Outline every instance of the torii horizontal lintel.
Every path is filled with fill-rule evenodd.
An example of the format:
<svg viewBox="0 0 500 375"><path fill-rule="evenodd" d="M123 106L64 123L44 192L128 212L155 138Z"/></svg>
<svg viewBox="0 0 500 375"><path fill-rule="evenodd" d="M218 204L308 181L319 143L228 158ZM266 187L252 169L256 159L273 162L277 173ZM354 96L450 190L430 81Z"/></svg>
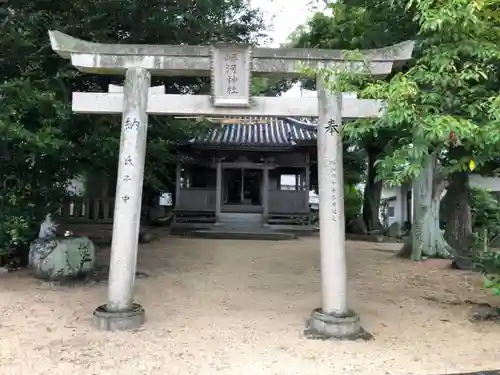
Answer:
<svg viewBox="0 0 500 375"><path fill-rule="evenodd" d="M318 98L258 97L252 98L253 104L250 108L229 108L213 107L210 95L192 95L158 94L150 93L148 98L147 113L151 115L181 115L204 116L235 116L270 117L318 117ZM115 92L109 93L90 93L74 92L72 108L74 113L101 114L121 114L123 110L123 94ZM342 100L342 115L343 119L372 118L379 117L384 107L383 102L379 100L346 98Z"/></svg>
<svg viewBox="0 0 500 375"><path fill-rule="evenodd" d="M157 85L149 88L148 92L151 94L164 94L166 93L166 89L165 85ZM111 93L123 93L124 91L124 87L120 85L109 84L108 87L108 92Z"/></svg>
<svg viewBox="0 0 500 375"><path fill-rule="evenodd" d="M142 67L150 70L152 74L161 76L172 75L188 75L209 76L211 69L210 62L211 46L106 44L90 42L78 39L57 31L49 31L52 49L62 57L71 60L73 65L81 71L98 74L123 74L126 69L132 67ZM344 51L338 50L288 48L252 48L252 71L258 75L272 74L277 75L284 74L289 76L300 75L304 66L317 67L336 67L347 64L358 69L361 61L369 61L369 68L372 74L379 76L384 76L390 73L394 65L398 65L410 59L414 46L414 41L406 41L395 45L377 49L360 51L360 57L347 57Z"/></svg>

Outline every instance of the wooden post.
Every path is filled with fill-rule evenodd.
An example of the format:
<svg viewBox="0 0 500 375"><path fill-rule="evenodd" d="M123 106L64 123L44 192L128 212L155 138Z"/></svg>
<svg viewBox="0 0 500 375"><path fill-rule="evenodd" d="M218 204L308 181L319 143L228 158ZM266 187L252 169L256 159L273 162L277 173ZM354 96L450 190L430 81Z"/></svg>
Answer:
<svg viewBox="0 0 500 375"><path fill-rule="evenodd" d="M405 219L405 211L407 206L406 199L407 201L405 185L403 183L399 188L396 197L396 206L397 212L395 212L396 220L399 224L402 229Z"/></svg>
<svg viewBox="0 0 500 375"><path fill-rule="evenodd" d="M309 155L307 155L306 165L305 170L305 180L304 189L306 193L306 205L309 206L309 201L310 181L310 166Z"/></svg>
<svg viewBox="0 0 500 375"><path fill-rule="evenodd" d="M180 207L181 187L182 170L182 166L180 161L177 161L176 166L176 197L175 204L176 208Z"/></svg>
<svg viewBox="0 0 500 375"><path fill-rule="evenodd" d="M244 198L244 168L241 168L241 182L240 199L240 203L243 204Z"/></svg>
<svg viewBox="0 0 500 375"><path fill-rule="evenodd" d="M218 222L221 213L222 199L222 163L221 159L217 159L216 164L216 218Z"/></svg>
<svg viewBox="0 0 500 375"><path fill-rule="evenodd" d="M263 216L264 222L267 222L268 217L269 213L269 167L267 159L264 163L263 178Z"/></svg>

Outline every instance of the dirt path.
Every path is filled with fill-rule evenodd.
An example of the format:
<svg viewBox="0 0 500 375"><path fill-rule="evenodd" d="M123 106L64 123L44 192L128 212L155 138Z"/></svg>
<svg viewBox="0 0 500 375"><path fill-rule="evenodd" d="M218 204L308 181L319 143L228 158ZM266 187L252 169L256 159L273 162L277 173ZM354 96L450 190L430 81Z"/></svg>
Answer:
<svg viewBox="0 0 500 375"><path fill-rule="evenodd" d="M470 306L432 302L470 299L483 302L489 299L481 290L479 277L470 273L448 270L444 261L417 263L395 259L391 251L372 251L398 248L399 244L373 244L354 242L348 243L351 305L361 316L364 327L376 336L371 342L309 341L302 336L305 320L320 301L318 238L279 242L204 240L169 237L140 248L138 271L149 273L151 278L137 280L137 299L146 309L148 321L144 328L135 332L102 333L90 328L91 313L96 306L105 302L106 283L66 288L48 285L33 279L24 271L0 276L0 373L12 375L71 374L85 375L126 374L177 374L278 375L387 374L440 374L483 369L500 368L497 345L500 339L500 326L493 323L469 323L465 317Z"/></svg>

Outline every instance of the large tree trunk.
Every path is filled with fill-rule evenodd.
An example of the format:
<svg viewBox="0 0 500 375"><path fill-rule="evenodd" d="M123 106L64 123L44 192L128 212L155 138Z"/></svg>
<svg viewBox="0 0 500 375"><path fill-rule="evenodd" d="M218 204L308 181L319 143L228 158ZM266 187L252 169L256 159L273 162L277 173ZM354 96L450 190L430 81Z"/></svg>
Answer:
<svg viewBox="0 0 500 375"><path fill-rule="evenodd" d="M364 190L362 215L368 230L382 230L382 225L379 216L381 197L382 189L383 185L382 181L376 181L376 170L375 163L378 157L378 153L371 151L368 147L368 163L367 178Z"/></svg>
<svg viewBox="0 0 500 375"><path fill-rule="evenodd" d="M426 167L422 171L418 178L413 181L413 221L411 234L399 252L397 256L409 258L413 260L420 260L424 257L432 257L439 258L448 257L455 252L446 242L440 229L439 222L439 215L440 199L445 187L443 179L438 176L436 172L437 168L437 158L435 154L429 156Z"/></svg>
<svg viewBox="0 0 500 375"><path fill-rule="evenodd" d="M442 201L443 206L441 212L445 227L444 239L457 251L454 258L454 267L462 269L468 269L472 268L474 253L472 222L470 199L469 172L456 172L451 175L445 196Z"/></svg>

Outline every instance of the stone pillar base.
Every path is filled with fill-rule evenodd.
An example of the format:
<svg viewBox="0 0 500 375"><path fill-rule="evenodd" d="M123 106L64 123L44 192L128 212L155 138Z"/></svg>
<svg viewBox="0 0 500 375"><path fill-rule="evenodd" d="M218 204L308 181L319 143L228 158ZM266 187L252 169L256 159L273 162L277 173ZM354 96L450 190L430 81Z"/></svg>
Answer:
<svg viewBox="0 0 500 375"><path fill-rule="evenodd" d="M136 329L142 326L145 321L145 309L140 305L134 303L133 308L129 311L114 312L108 311L106 305L99 306L94 312L94 324L96 328L102 331L119 331Z"/></svg>
<svg viewBox="0 0 500 375"><path fill-rule="evenodd" d="M360 340L369 340L374 336L367 332L361 327L359 316L355 312L351 311L345 314L340 315L334 314L327 314L323 313L322 309L318 308L313 311L310 318L307 323L307 326L304 332L307 338L316 339Z"/></svg>

